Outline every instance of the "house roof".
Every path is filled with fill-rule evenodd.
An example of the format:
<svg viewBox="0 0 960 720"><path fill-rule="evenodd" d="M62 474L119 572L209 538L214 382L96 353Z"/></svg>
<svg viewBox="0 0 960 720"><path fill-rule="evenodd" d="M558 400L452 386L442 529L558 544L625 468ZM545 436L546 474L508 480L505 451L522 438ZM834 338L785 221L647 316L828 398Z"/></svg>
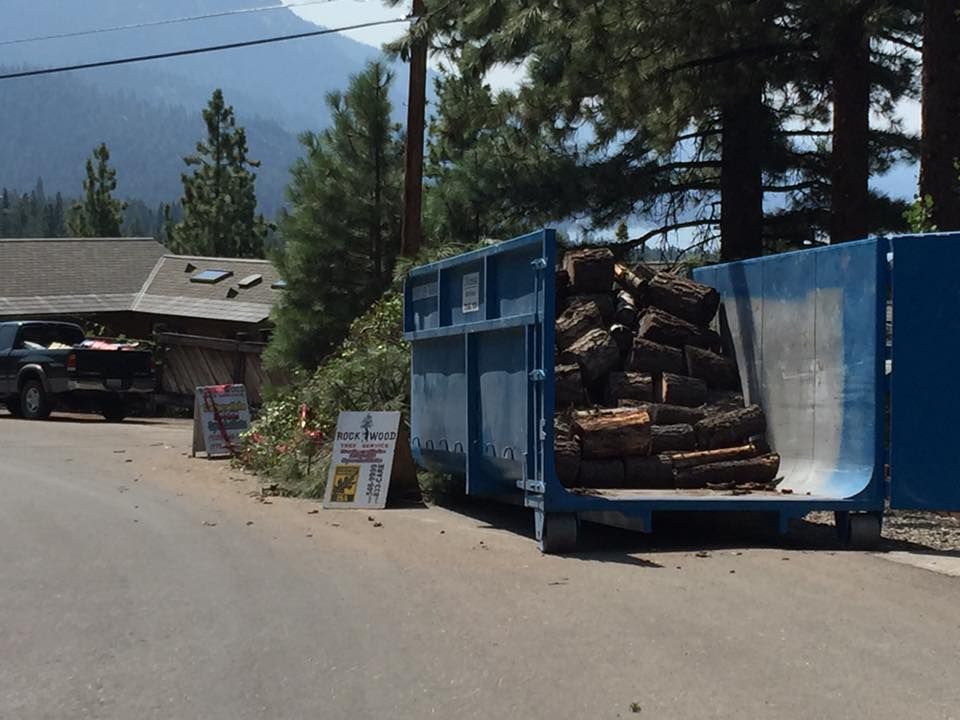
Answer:
<svg viewBox="0 0 960 720"><path fill-rule="evenodd" d="M132 311L153 314L255 323L266 320L281 293L272 286L280 279L274 266L266 260L216 258L172 255L161 245L150 238L95 239L91 238L0 239L0 317L24 317L40 315L78 315L103 312ZM214 282L196 282L196 275L206 270L221 270L225 275Z"/></svg>
<svg viewBox="0 0 960 720"><path fill-rule="evenodd" d="M275 267L267 260L214 258L189 256L165 255L156 264L133 305L132 310L154 314L185 316L253 323L261 322L268 318L274 303L279 299L280 291L272 286L280 279ZM214 282L196 282L196 276L203 271L220 271L230 274Z"/></svg>
<svg viewBox="0 0 960 720"><path fill-rule="evenodd" d="M143 284L144 279L167 250L151 238L51 238L47 239L0 239L0 315L73 314L128 310Z"/></svg>

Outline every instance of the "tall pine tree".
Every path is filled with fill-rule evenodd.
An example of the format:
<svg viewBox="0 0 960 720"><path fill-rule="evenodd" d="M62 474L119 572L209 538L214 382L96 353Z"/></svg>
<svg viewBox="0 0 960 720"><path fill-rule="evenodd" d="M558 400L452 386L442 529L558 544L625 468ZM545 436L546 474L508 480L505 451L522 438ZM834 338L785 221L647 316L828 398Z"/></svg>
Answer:
<svg viewBox="0 0 960 720"><path fill-rule="evenodd" d="M270 227L258 211L255 189L256 176L252 171L260 163L247 157L248 149L244 127L237 127L233 107L226 104L221 89L216 89L202 114L207 130L207 139L197 143L195 154L183 159L194 172L181 175L184 191L182 198L183 220L174 224L171 215L167 230L168 243L175 252L198 255L260 258L264 253L264 242Z"/></svg>
<svg viewBox="0 0 960 720"><path fill-rule="evenodd" d="M327 101L333 120L332 127L320 133L307 132L300 137L307 156L294 164L287 194L291 209L280 218L279 229L283 245L275 261L288 286L275 314L276 328L271 344L271 356L274 363L314 369L347 331L351 320L378 298L390 283L394 263L399 251L403 153L400 129L390 121L391 105L388 96L392 75L382 64L373 62L359 75L352 77L347 91L328 94Z"/></svg>
<svg viewBox="0 0 960 720"><path fill-rule="evenodd" d="M86 178L83 184L84 195L83 200L74 204L70 210L67 220L67 225L71 235L79 237L120 237L125 203L113 198L113 193L117 187L116 170L109 166L110 153L105 143L101 143L93 152L92 157L86 162Z"/></svg>

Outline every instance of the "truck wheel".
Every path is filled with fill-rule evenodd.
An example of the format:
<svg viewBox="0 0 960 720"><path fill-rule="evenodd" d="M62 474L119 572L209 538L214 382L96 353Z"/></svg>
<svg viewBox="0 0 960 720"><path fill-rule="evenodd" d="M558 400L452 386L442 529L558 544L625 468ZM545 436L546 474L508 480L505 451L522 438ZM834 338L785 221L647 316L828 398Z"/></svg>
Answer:
<svg viewBox="0 0 960 720"><path fill-rule="evenodd" d="M39 380L34 379L30 379L23 383L20 393L20 409L23 417L27 419L36 420L46 419L50 414L51 408L47 394Z"/></svg>
<svg viewBox="0 0 960 720"><path fill-rule="evenodd" d="M127 409L125 405L121 400L107 405L102 410L102 414L107 422L116 423L122 422L127 415Z"/></svg>
<svg viewBox="0 0 960 720"><path fill-rule="evenodd" d="M538 518L537 538L540 551L546 554L554 554L567 552L575 550L577 544L578 530L578 520L575 513L544 513L542 519Z"/></svg>

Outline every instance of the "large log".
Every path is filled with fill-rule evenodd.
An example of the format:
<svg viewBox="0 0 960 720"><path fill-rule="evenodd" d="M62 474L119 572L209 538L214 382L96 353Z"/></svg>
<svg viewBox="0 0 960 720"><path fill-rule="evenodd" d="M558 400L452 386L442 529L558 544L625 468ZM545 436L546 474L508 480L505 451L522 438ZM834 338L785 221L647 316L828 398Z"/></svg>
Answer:
<svg viewBox="0 0 960 720"><path fill-rule="evenodd" d="M581 450L579 440L574 437L561 437L557 436L554 446L556 476L564 487L577 487L581 458Z"/></svg>
<svg viewBox="0 0 960 720"><path fill-rule="evenodd" d="M675 470L676 487L681 488L703 488L710 484L757 485L772 489L779 470L780 458L778 454L772 453L753 458L704 464Z"/></svg>
<svg viewBox="0 0 960 720"><path fill-rule="evenodd" d="M569 280L569 275L566 270L558 268L555 273L555 289L556 315L558 318L565 308L565 298L568 292Z"/></svg>
<svg viewBox="0 0 960 720"><path fill-rule="evenodd" d="M651 426L649 414L644 409L632 409L628 413L606 414L599 413L585 417L577 413L574 419L575 429L581 440L584 459L597 459L649 454L651 441Z"/></svg>
<svg viewBox="0 0 960 720"><path fill-rule="evenodd" d="M587 401L579 367L576 363L568 365L560 365L555 367L555 404L557 408L564 408L572 406L582 406Z"/></svg>
<svg viewBox="0 0 960 720"><path fill-rule="evenodd" d="M753 436L762 434L766 428L764 413L758 405L752 405L748 407L709 415L697 423L695 427L697 435L698 446L703 449L715 449L740 445Z"/></svg>
<svg viewBox="0 0 960 720"><path fill-rule="evenodd" d="M710 349L719 347L721 340L715 331L706 328L702 328L664 311L656 308L648 308L641 317L638 328L638 336L651 341L680 348L689 345Z"/></svg>
<svg viewBox="0 0 960 720"><path fill-rule="evenodd" d="M612 252L606 248L583 248L566 251L563 260L563 267L569 274L571 286L576 293L602 293L611 291L614 280L614 258Z"/></svg>
<svg viewBox="0 0 960 720"><path fill-rule="evenodd" d="M619 349L613 339L607 331L602 329L594 329L574 342L571 346L561 353L560 359L561 363L566 364L576 363L580 366L582 378L585 385L589 385L600 379L608 372L618 367L621 361Z"/></svg>
<svg viewBox="0 0 960 720"><path fill-rule="evenodd" d="M739 390L740 380L736 363L733 359L699 347L687 346L684 350L687 372L691 376L704 380L710 389L733 391Z"/></svg>
<svg viewBox="0 0 960 720"><path fill-rule="evenodd" d="M742 408L746 405L743 394L736 391L714 390L708 390L706 403L710 408L710 412L725 411Z"/></svg>
<svg viewBox="0 0 960 720"><path fill-rule="evenodd" d="M605 325L611 322L615 311L613 296L609 293L598 293L600 294L572 295L568 296L566 303L568 309L582 303L594 303L599 309Z"/></svg>
<svg viewBox="0 0 960 720"><path fill-rule="evenodd" d="M711 450L703 450L688 452L678 452L666 453L674 467L680 469L712 463L748 459L756 456L761 453L754 444L746 444L741 446Z"/></svg>
<svg viewBox="0 0 960 720"><path fill-rule="evenodd" d="M707 325L713 319L719 305L719 293L713 288L694 281L665 272L659 272L647 282L645 299L647 303L694 324L701 326Z"/></svg>
<svg viewBox="0 0 960 720"><path fill-rule="evenodd" d="M672 489L674 485L673 471L672 464L668 457L660 455L652 455L650 456L631 456L624 458L624 487L639 489Z"/></svg>
<svg viewBox="0 0 960 720"><path fill-rule="evenodd" d="M618 347L622 358L628 357L631 351L634 339L633 331L627 326L619 324L615 324L610 327L610 333Z"/></svg>
<svg viewBox="0 0 960 720"><path fill-rule="evenodd" d="M589 331L603 326L604 322L598 305L593 301L574 304L567 308L555 322L555 334L557 347L564 350Z"/></svg>
<svg viewBox="0 0 960 720"><path fill-rule="evenodd" d="M636 302L631 294L627 291L621 290L616 297L615 310L613 318L615 323L630 327L634 327L638 318L638 308Z"/></svg>
<svg viewBox="0 0 960 720"><path fill-rule="evenodd" d="M669 425L653 425L651 431L651 453L659 453L673 451L684 451L693 450L696 446L696 436L693 426L689 424L673 424Z"/></svg>
<svg viewBox="0 0 960 720"><path fill-rule="evenodd" d="M630 399L640 401L651 401L653 397L653 380L651 375L642 373L612 371L607 377L605 393L605 404L612 407L617 405L619 400Z"/></svg>
<svg viewBox="0 0 960 720"><path fill-rule="evenodd" d="M577 483L579 487L594 488L622 488L624 484L624 462L619 459L581 460L579 468L579 477Z"/></svg>
<svg viewBox="0 0 960 720"><path fill-rule="evenodd" d="M683 373L684 367L683 352L675 348L648 340L637 336L633 342L630 355L627 361L627 368L633 371L657 373L667 371L665 372Z"/></svg>
<svg viewBox="0 0 960 720"><path fill-rule="evenodd" d="M651 420L654 424L661 425L685 424L695 425L707 415L707 409L700 407L689 407L658 403L651 403L645 406L651 416Z"/></svg>
<svg viewBox="0 0 960 720"><path fill-rule="evenodd" d="M614 276L617 283L638 302L642 302L643 298L646 281L637 275L625 266L617 263L614 267Z"/></svg>
<svg viewBox="0 0 960 720"><path fill-rule="evenodd" d="M707 392L706 383L700 379L677 374L664 372L661 376L656 395L656 400L661 403L693 407L702 405L706 402Z"/></svg>

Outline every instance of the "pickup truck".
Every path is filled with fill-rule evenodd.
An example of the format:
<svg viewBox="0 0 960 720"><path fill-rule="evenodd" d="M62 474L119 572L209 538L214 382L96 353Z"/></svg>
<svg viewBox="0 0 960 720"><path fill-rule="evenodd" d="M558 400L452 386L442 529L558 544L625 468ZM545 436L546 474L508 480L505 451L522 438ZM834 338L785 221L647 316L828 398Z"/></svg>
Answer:
<svg viewBox="0 0 960 720"><path fill-rule="evenodd" d="M37 321L0 322L0 400L14 416L30 419L46 419L55 407L67 410L100 412L110 422L122 421L135 403L141 401L154 390L155 384L151 352L131 348L127 345L87 341L82 328L72 323Z"/></svg>

